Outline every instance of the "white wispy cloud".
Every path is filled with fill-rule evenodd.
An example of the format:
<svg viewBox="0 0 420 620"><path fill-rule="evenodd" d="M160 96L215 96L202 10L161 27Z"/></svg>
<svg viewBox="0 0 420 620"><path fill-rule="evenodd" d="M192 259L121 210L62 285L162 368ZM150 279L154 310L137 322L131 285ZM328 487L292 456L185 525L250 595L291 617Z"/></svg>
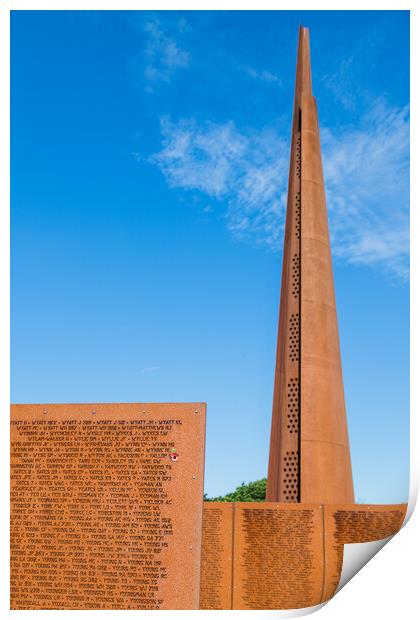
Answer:
<svg viewBox="0 0 420 620"><path fill-rule="evenodd" d="M275 246L281 235L281 216L284 209L287 172L288 148L286 141L273 129L241 132L232 121L223 124L207 123L201 126L193 119L182 120L175 124L165 117L161 122L162 149L150 158L151 162L159 166L170 186L200 191L210 197L227 203L226 221L231 233L238 238L252 238L259 242Z"/></svg>
<svg viewBox="0 0 420 620"><path fill-rule="evenodd" d="M276 84L281 87L282 81L278 76L267 70L263 70L259 71L254 68L246 65L243 69L246 74L255 79L268 83Z"/></svg>
<svg viewBox="0 0 420 620"><path fill-rule="evenodd" d="M334 133L326 128L321 132L325 175L333 249L335 255L355 264L379 265L404 278L408 276L409 230L409 108L390 108L383 100L376 100L358 128L343 128Z"/></svg>
<svg viewBox="0 0 420 620"><path fill-rule="evenodd" d="M338 258L354 264L376 265L404 278L408 275L408 226L409 122L407 108L397 109L390 107L378 99L358 127L343 127L334 132L327 128L321 130L324 167L333 251ZM193 118L175 123L166 118L161 121L162 148L148 160L160 167L170 186L198 191L226 206L226 223L235 238L254 241L276 250L281 250L288 174L289 140L274 128L239 130L233 122L198 124Z"/></svg>
<svg viewBox="0 0 420 620"><path fill-rule="evenodd" d="M139 374L148 374L153 373L159 370L161 368L158 366L153 366L149 367L146 367L142 368L139 372Z"/></svg>
<svg viewBox="0 0 420 620"><path fill-rule="evenodd" d="M147 22L144 26L144 31L146 34L146 43L145 48L146 64L144 72L145 79L150 83L169 82L177 69L188 67L190 62L190 53L182 49L177 41L166 33L157 19Z"/></svg>
<svg viewBox="0 0 420 620"><path fill-rule="evenodd" d="M338 60L334 70L322 78L323 85L330 90L343 107L349 110L354 111L356 107L357 96L361 94L356 92L354 82L350 81L349 76L354 69L354 57L349 55L342 59Z"/></svg>
<svg viewBox="0 0 420 620"><path fill-rule="evenodd" d="M383 56L384 46L389 44L390 37L394 35L392 16L387 16L383 14L377 21L368 28L360 30L359 36L342 40L341 53L334 56L330 56L326 67L328 70L321 78L322 85L331 92L344 111L356 115L362 109L370 105L372 98L376 96L371 87L375 82L377 73L383 71ZM359 105L362 100L364 105Z"/></svg>

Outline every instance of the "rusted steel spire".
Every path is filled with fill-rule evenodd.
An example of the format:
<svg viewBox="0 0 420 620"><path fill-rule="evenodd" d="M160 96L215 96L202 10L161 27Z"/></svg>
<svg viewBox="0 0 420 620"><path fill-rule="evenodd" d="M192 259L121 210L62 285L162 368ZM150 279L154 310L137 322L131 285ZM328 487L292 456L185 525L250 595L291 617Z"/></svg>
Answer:
<svg viewBox="0 0 420 620"><path fill-rule="evenodd" d="M353 503L354 497L342 375L331 256L316 104L312 91L308 29L300 26L299 35L287 208L286 216L281 294L269 463L266 500L280 502Z"/></svg>

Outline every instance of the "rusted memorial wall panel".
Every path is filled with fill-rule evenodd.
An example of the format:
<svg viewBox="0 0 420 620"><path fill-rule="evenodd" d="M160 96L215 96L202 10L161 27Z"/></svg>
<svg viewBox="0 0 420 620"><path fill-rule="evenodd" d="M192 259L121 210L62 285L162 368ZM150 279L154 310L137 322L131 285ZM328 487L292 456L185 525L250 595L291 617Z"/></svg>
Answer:
<svg viewBox="0 0 420 620"><path fill-rule="evenodd" d="M406 505L307 504L268 503L204 503L200 609L285 609L309 607L328 600L333 596L339 584L342 570L344 544L381 540L397 532L401 527L406 511Z"/></svg>
<svg viewBox="0 0 420 620"><path fill-rule="evenodd" d="M205 405L201 404L139 404L52 405L16 405L12 407L11 426L11 608L18 609L197 609L199 604L199 587L205 428Z"/></svg>
<svg viewBox="0 0 420 620"><path fill-rule="evenodd" d="M233 516L233 503L217 502L204 502L203 511L203 521L201 567L200 596L200 609L231 609L232 603L232 554Z"/></svg>
<svg viewBox="0 0 420 620"><path fill-rule="evenodd" d="M397 533L400 529L404 520L407 508L407 504L387 505L365 505L333 504L324 506L325 514L326 567L326 572L329 588L326 592L326 599L331 598L338 586L341 574L344 544L361 543L382 540Z"/></svg>
<svg viewBox="0 0 420 620"><path fill-rule="evenodd" d="M385 505L344 505L330 505L325 507L326 513L326 518L328 525L332 522L334 529L334 535L336 542L345 544L366 542L382 540L398 532L403 523L407 508L407 504Z"/></svg>
<svg viewBox="0 0 420 620"><path fill-rule="evenodd" d="M307 607L319 604L322 596L324 575L323 570L323 530L322 507L318 505L311 505L264 503L236 503L234 510L233 596L233 609L287 609Z"/></svg>

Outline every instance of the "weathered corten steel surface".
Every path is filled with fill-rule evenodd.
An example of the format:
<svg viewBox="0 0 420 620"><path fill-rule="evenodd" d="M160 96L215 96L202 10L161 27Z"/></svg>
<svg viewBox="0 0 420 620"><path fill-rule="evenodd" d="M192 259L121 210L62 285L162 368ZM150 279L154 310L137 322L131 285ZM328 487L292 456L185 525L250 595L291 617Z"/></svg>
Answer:
<svg viewBox="0 0 420 620"><path fill-rule="evenodd" d="M206 502L204 506L203 549L201 564L201 578L200 609L287 609L311 607L329 600L337 589L341 576L344 544L380 540L396 533L401 527L406 511L406 505L376 505L269 503L226 503Z"/></svg>
<svg viewBox="0 0 420 620"><path fill-rule="evenodd" d="M232 553L233 547L232 543L233 529L233 504L226 502L204 502L203 511L203 519L200 590L200 609L230 609L232 604Z"/></svg>
<svg viewBox="0 0 420 620"><path fill-rule="evenodd" d="M354 496L340 354L331 256L316 104L312 93L308 28L301 28L299 34L289 182L285 232L281 295L267 489L267 501L317 503L354 503Z"/></svg>
<svg viewBox="0 0 420 620"><path fill-rule="evenodd" d="M235 516L233 567L233 609L289 609L307 607L318 604L322 600L323 586L323 550L322 509L320 505L276 504L270 503L262 504L235 504Z"/></svg>
<svg viewBox="0 0 420 620"><path fill-rule="evenodd" d="M329 586L325 593L327 599L332 597L339 583L341 575L344 548L344 544L360 543L383 540L397 533L402 526L407 510L407 504L385 505L365 505L332 504L324 506L325 536L326 573Z"/></svg>
<svg viewBox="0 0 420 620"><path fill-rule="evenodd" d="M206 406L201 403L137 404L105 404L13 405L11 418L11 609L198 609L199 591Z"/></svg>

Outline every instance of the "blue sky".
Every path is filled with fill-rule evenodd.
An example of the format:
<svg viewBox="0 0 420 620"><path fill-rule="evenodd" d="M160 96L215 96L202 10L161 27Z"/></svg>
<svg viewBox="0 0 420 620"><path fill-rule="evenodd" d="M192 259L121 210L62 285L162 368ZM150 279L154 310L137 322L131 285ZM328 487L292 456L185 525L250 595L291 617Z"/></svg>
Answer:
<svg viewBox="0 0 420 620"><path fill-rule="evenodd" d="M12 179L12 402L90 402L207 401L206 490L211 496L232 490L238 484L266 476L283 238L283 226L298 24L310 27L314 95L318 101L331 232L342 357L356 496L360 502L398 502L407 500L409 459L409 304L408 263L409 17L407 12L245 12L118 12L16 11L12 13Z"/></svg>

